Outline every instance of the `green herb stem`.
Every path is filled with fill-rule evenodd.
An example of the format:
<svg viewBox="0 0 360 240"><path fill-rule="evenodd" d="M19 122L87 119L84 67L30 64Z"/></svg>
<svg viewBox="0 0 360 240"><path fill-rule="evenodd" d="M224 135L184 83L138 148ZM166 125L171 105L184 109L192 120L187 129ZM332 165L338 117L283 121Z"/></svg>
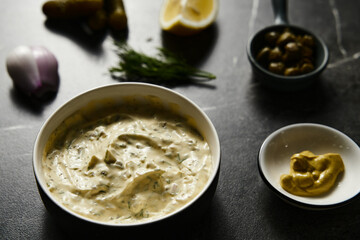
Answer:
<svg viewBox="0 0 360 240"><path fill-rule="evenodd" d="M118 66L110 68L109 70L112 75L121 74L129 78L144 78L156 81L165 81L178 80L182 81L191 80L212 80L216 78L214 74L197 69L187 64L185 60L166 49L162 48L158 48L159 51L156 57L152 57L136 51L134 50L124 43L116 42L118 49L117 53L120 59Z"/></svg>

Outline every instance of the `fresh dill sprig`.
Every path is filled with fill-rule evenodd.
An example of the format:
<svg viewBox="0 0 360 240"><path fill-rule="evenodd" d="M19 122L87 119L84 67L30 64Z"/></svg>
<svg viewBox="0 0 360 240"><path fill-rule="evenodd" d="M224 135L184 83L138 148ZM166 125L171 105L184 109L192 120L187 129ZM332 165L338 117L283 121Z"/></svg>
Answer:
<svg viewBox="0 0 360 240"><path fill-rule="evenodd" d="M117 49L117 54L120 59L118 66L110 68L109 70L113 77L125 76L130 79L144 78L151 81L163 82L174 81L204 80L211 80L216 78L216 76L208 72L200 70L191 66L182 58L164 48L158 48L158 52L157 57L152 57L136 51L123 42L115 42Z"/></svg>

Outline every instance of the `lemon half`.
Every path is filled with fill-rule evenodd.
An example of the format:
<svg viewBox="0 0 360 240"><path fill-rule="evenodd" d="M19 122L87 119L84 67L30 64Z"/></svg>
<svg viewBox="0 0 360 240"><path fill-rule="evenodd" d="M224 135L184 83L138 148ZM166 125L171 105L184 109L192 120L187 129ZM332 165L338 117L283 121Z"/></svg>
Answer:
<svg viewBox="0 0 360 240"><path fill-rule="evenodd" d="M174 34L183 36L195 34L211 25L215 21L218 11L218 0L165 0L162 6L160 17L160 23L163 30L170 32Z"/></svg>

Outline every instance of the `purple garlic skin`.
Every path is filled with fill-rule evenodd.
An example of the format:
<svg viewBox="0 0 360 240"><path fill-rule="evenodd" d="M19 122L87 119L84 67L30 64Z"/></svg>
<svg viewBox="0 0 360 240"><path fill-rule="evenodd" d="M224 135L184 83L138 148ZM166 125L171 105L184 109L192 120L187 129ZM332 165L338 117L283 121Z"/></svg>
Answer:
<svg viewBox="0 0 360 240"><path fill-rule="evenodd" d="M58 71L58 62L54 55L47 49L41 46L19 46L12 51L8 56L6 60L7 70L15 86L21 91L27 95L32 97L41 98L49 93L58 91L60 81Z"/></svg>

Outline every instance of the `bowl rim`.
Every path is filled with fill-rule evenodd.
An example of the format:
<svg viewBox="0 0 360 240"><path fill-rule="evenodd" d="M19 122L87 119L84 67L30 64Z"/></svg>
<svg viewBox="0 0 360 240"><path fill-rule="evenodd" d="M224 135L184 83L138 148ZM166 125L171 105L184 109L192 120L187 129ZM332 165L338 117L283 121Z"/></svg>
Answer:
<svg viewBox="0 0 360 240"><path fill-rule="evenodd" d="M204 195L204 194L211 186L220 170L221 156L221 149L219 137L215 128L211 120L200 107L187 97L171 89L154 84L126 82L127 83L119 83L103 85L86 90L72 97L64 103L59 106L51 115L49 115L42 125L36 137L34 144L32 156L32 163L33 171L37 185L55 205L76 218L81 220L102 226L122 228L125 227L134 227L143 226L163 221L180 213L189 207L200 198ZM94 220L81 215L67 208L57 201L49 192L44 183L39 180L41 174L39 168L41 168L41 159L37 160L38 151L40 147L40 139L47 127L58 113L82 96L96 91L100 91L109 88L117 87L121 88L123 86L131 86L149 88L157 89L175 95L181 99L186 101L192 107L205 119L211 130L211 133L214 137L216 151L212 151L212 156L214 165L213 170L206 184L203 188L194 198L178 209L161 217L153 219L149 221L130 223L116 223L118 224ZM143 95L147 95L145 91Z"/></svg>
<svg viewBox="0 0 360 240"><path fill-rule="evenodd" d="M318 36L308 30L298 26L289 24L276 24L263 28L256 32L252 34L248 41L246 49L247 51L248 58L251 64L259 71L263 74L272 78L284 81L284 82L289 83L298 82L305 79L310 78L319 74L325 69L329 61L329 52L327 46L320 36ZM305 32L312 36L319 42L322 47L322 51L324 52L324 57L319 66L314 70L308 73L299 75L291 76L285 76L273 73L264 68L257 62L252 53L252 43L255 38L265 32L275 28L291 28Z"/></svg>
<svg viewBox="0 0 360 240"><path fill-rule="evenodd" d="M273 192L279 197L286 202L298 207L309 210L325 210L337 208L348 204L356 199L360 197L360 191L355 194L349 198L332 204L316 204L306 203L289 197L285 195L273 186L269 180L265 175L263 171L262 160L262 153L266 148L269 142L276 136L281 132L287 129L296 128L307 127L311 127L322 128L333 132L346 138L350 142L351 142L359 148L358 144L354 141L348 136L340 131L336 129L322 124L316 123L294 123L296 124L291 124L280 128L276 130L267 136L261 146L258 152L257 159L257 164L258 170L262 179L268 187Z"/></svg>

